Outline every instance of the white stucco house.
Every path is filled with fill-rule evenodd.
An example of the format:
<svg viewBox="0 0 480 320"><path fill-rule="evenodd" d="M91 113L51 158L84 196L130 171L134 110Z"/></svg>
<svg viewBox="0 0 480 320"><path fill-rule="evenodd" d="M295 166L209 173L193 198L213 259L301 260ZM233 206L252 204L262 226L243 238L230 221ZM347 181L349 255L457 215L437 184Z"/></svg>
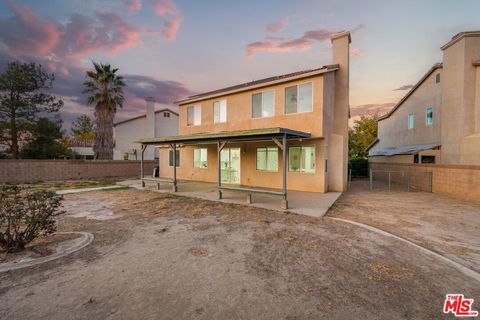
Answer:
<svg viewBox="0 0 480 320"><path fill-rule="evenodd" d="M115 141L114 156L114 160L139 160L141 156L141 146L133 142L146 137L153 138L169 136L174 136L178 134L178 113L168 108L159 110L155 110L155 101L151 98L146 98L146 114L136 117L118 122L114 124L114 137ZM150 148L145 151L144 160L151 160L158 159L158 149Z"/></svg>

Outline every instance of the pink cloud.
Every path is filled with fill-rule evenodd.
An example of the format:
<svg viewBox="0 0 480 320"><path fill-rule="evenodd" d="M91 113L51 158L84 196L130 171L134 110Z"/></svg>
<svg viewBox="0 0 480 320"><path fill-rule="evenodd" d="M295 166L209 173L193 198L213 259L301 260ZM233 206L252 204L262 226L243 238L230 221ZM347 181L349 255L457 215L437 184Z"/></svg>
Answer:
<svg viewBox="0 0 480 320"><path fill-rule="evenodd" d="M137 11L141 10L142 6L142 4L141 0L124 0L124 2L126 6L129 11Z"/></svg>
<svg viewBox="0 0 480 320"><path fill-rule="evenodd" d="M175 18L173 19L165 22L165 25L163 31L162 29L162 33L166 39L170 40L174 40L176 37L176 35L180 28L181 22L180 18Z"/></svg>
<svg viewBox="0 0 480 320"><path fill-rule="evenodd" d="M135 26L125 21L119 16L115 14L111 13L98 13L99 20L102 22L103 26L107 28L110 32L110 41L103 45L112 53L116 53L123 49L127 48L132 47L140 43L140 39L141 33L139 29Z"/></svg>
<svg viewBox="0 0 480 320"><path fill-rule="evenodd" d="M64 25L54 23L50 20L37 16L30 8L18 4L12 0L8 0L8 6L15 16L5 19L0 19L0 41L8 47L8 52L15 54L23 54L37 56L71 58L85 56L95 51L100 50L116 53L124 49L132 47L140 43L143 31L132 24L122 19L122 17L114 13L105 12L98 12L92 17L74 13L70 15L70 20Z"/></svg>
<svg viewBox="0 0 480 320"><path fill-rule="evenodd" d="M89 17L79 14L72 14L69 22L65 25L62 40L59 44L56 49L57 54L61 56L78 57L85 56L97 50L104 50L113 53L118 53L120 50L135 46L140 43L141 31L135 26L125 21L119 16L113 13L97 13L95 18Z"/></svg>
<svg viewBox="0 0 480 320"><path fill-rule="evenodd" d="M308 50L314 43L318 43L330 40L331 36L337 32L327 29L319 29L317 30L311 30L304 32L303 36L289 40L281 37L277 37L267 36L264 41L259 41L251 43L246 46L246 55L252 57L261 52L289 52L295 50ZM355 52L351 54L356 57L364 54L358 49ZM359 25L351 31L352 33L356 32L364 27L363 25Z"/></svg>
<svg viewBox="0 0 480 320"><path fill-rule="evenodd" d="M154 12L160 17L164 17L168 14L172 15L176 15L180 13L175 3L171 0L158 0L153 3Z"/></svg>
<svg viewBox="0 0 480 320"><path fill-rule="evenodd" d="M15 53L31 53L41 55L48 54L55 46L59 42L61 34L57 25L49 20L36 16L32 10L26 6L18 4L12 0L8 0L7 4L9 8L14 14L15 18L0 21L0 37L10 50Z"/></svg>
<svg viewBox="0 0 480 320"><path fill-rule="evenodd" d="M325 29L320 29L318 30L306 31L303 36L295 39L282 41L266 41L254 42L247 45L246 50L247 56L255 56L259 52L289 52L295 50L306 50L310 48L314 42L322 42L330 39L330 38L335 32Z"/></svg>
<svg viewBox="0 0 480 320"><path fill-rule="evenodd" d="M266 26L266 31L274 33L279 32L283 30L288 26L289 22L289 18L287 17L284 18L278 21L271 23Z"/></svg>
<svg viewBox="0 0 480 320"><path fill-rule="evenodd" d="M180 11L175 3L171 0L156 0L153 4L154 11L158 17L167 19L164 23L164 27L161 31L161 34L168 40L175 40L178 32L180 28L183 18Z"/></svg>
<svg viewBox="0 0 480 320"><path fill-rule="evenodd" d="M361 50L357 48L353 48L352 47L351 52L352 57L359 57L364 56L364 52Z"/></svg>

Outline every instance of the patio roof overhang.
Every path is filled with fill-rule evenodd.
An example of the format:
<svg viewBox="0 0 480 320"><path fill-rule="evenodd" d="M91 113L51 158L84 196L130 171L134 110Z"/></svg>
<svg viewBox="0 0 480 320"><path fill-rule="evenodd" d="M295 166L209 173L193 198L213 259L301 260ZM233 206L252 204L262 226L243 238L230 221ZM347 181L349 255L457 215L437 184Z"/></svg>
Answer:
<svg viewBox="0 0 480 320"><path fill-rule="evenodd" d="M156 138L143 139L135 142L142 145L141 160L141 172L142 186L145 187L145 180L153 180L150 178L145 178L144 173L144 151L149 146L157 146L168 145L173 151L172 155L174 165L176 162L176 154L177 146L210 143L215 143L217 146L217 161L218 187L219 199L222 199L222 190L233 190L247 192L248 194L247 199L250 199L250 194L254 192L282 196L282 208L288 209L287 192L287 143L288 139L296 139L311 138L311 133L299 131L278 127L272 128L231 131L211 133L204 133ZM235 142L243 142L264 141L271 140L282 150L282 186L282 191L272 191L255 188L250 188L230 186L223 186L221 178L221 152L228 143ZM177 193L177 177L176 179L177 166L173 165L173 170L172 191ZM161 179L155 179L157 182L157 188L161 188L159 184Z"/></svg>
<svg viewBox="0 0 480 320"><path fill-rule="evenodd" d="M273 128L268 128L245 130L228 131L209 133L201 133L189 135L170 136L166 137L142 139L134 142L144 145L165 145L181 143L184 144L212 143L228 140L230 142L242 142L263 140L286 136L289 139L295 139L311 138L311 133L299 131L278 127Z"/></svg>

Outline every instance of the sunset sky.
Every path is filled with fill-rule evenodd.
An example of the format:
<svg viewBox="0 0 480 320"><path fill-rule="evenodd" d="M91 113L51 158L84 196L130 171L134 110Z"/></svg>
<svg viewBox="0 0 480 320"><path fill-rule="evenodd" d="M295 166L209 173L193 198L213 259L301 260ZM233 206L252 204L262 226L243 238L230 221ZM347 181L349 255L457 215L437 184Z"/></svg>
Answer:
<svg viewBox="0 0 480 320"><path fill-rule="evenodd" d="M0 70L13 59L39 62L57 75L53 92L66 101L62 116L67 128L70 121L83 113L92 114L92 107L85 106L85 96L81 93L85 70L90 67L92 61L107 62L120 69L120 74L125 76L127 83L125 107L117 113L117 121L144 113L144 97L153 96L158 102L158 107L171 107L174 101L188 95L265 77L316 67L331 63L330 35L341 30L352 30L351 84L350 101L352 108L361 105L395 102L436 62L442 61L440 47L459 31L480 29L480 1L404 0L400 1L308 0L301 1L139 0L42 0L0 0Z"/></svg>

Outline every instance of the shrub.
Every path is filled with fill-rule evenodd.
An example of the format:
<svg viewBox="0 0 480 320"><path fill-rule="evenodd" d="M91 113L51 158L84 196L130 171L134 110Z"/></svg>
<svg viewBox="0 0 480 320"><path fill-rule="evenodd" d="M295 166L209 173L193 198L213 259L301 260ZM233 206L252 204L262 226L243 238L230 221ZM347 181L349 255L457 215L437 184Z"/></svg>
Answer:
<svg viewBox="0 0 480 320"><path fill-rule="evenodd" d="M358 177L362 176L364 177L368 176L368 159L362 158L355 158L349 160L349 167L351 168L353 177Z"/></svg>
<svg viewBox="0 0 480 320"><path fill-rule="evenodd" d="M23 187L12 185L2 185L0 188L0 248L8 252L15 252L23 250L27 244L34 240L40 235L47 236L53 234L56 230L56 222L55 217L65 212L60 209L63 197L52 191L43 190L29 191Z"/></svg>

